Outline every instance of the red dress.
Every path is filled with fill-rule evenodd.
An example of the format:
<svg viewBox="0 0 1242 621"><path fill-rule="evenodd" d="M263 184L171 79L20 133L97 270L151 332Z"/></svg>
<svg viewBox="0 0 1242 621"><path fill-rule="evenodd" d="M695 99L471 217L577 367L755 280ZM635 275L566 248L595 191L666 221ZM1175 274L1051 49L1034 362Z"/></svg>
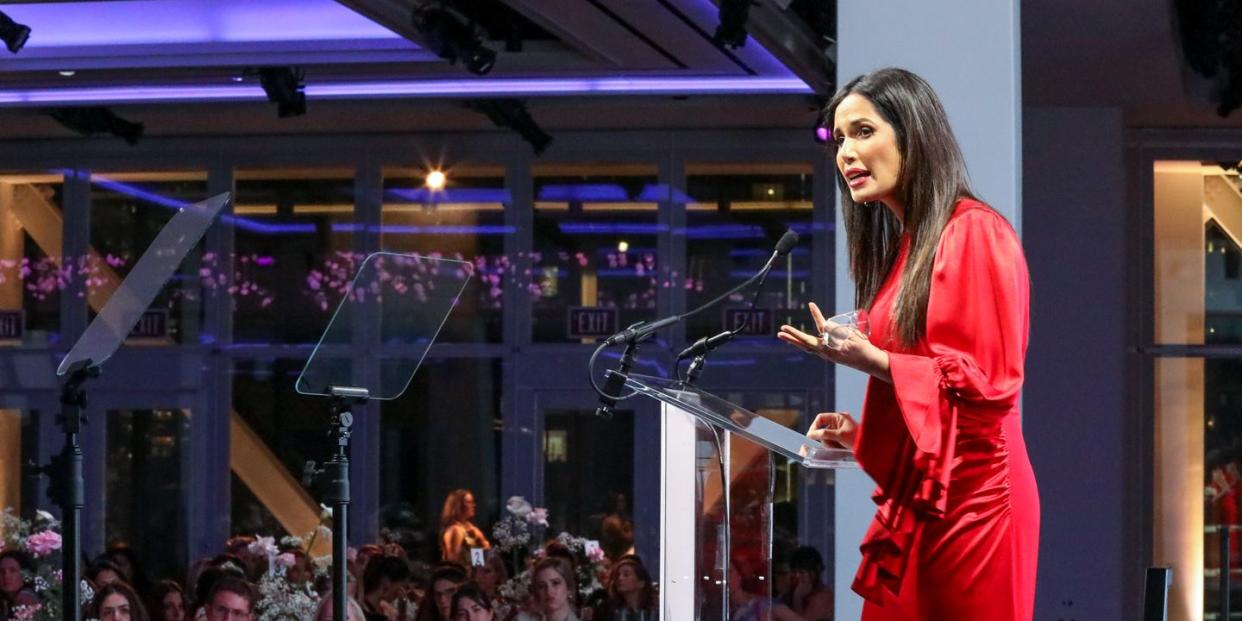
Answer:
<svg viewBox="0 0 1242 621"><path fill-rule="evenodd" d="M890 353L892 383L870 379L854 451L861 466L878 485L873 498L880 507L861 545L863 559L852 588L866 599L862 620L1029 621L1033 615L1039 524L1038 493L1021 432L1019 402L1028 333L1029 284L1026 264L1016 233L1002 217L978 201L961 200L943 232L934 261L925 338L911 347L898 345L890 320L910 241L903 237L900 255L870 310L871 341Z"/></svg>

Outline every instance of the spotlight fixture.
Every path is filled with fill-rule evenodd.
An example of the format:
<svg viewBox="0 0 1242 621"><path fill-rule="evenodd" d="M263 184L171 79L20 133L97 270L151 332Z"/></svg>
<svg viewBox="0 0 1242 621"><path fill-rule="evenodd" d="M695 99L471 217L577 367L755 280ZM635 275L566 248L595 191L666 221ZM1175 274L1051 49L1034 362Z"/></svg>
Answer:
<svg viewBox="0 0 1242 621"><path fill-rule="evenodd" d="M432 170L426 175L425 182L425 188L434 192L442 191L446 185L446 176L444 172L440 170Z"/></svg>
<svg viewBox="0 0 1242 621"><path fill-rule="evenodd" d="M63 126L81 135L109 134L121 138L129 145L135 145L144 134L144 125L121 118L106 107L85 107L81 108L57 108L45 112Z"/></svg>
<svg viewBox="0 0 1242 621"><path fill-rule="evenodd" d="M531 145L536 155L542 154L552 142L553 138L541 129L531 116L525 105L521 100L509 98L499 99L477 99L468 101L466 106L487 116L495 125L512 129Z"/></svg>
<svg viewBox="0 0 1242 621"><path fill-rule="evenodd" d="M5 13L0 12L0 38L5 44L7 48L10 52L15 54L22 49L29 37L31 30L28 26L16 22Z"/></svg>
<svg viewBox="0 0 1242 621"><path fill-rule="evenodd" d="M287 67L264 67L255 71L260 79L260 83L269 101L278 105L278 117L283 118L304 115L307 109L304 80L304 74L303 70Z"/></svg>
<svg viewBox="0 0 1242 621"><path fill-rule="evenodd" d="M713 36L713 42L720 46L736 49L744 46L748 35L746 27L751 6L756 3L751 0L720 0L718 15L720 22Z"/></svg>
<svg viewBox="0 0 1242 621"><path fill-rule="evenodd" d="M497 53L484 45L474 26L447 8L424 6L415 9L412 21L414 27L422 36L428 48L441 58L454 65L460 59L468 71L477 75L484 75L492 71Z"/></svg>

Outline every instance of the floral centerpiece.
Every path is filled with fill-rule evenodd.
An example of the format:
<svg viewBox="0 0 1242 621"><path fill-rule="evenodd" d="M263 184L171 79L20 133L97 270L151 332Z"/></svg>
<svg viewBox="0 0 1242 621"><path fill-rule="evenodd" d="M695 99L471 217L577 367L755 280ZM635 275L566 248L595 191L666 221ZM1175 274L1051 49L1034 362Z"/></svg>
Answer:
<svg viewBox="0 0 1242 621"><path fill-rule="evenodd" d="M320 600L319 596L308 583L294 583L287 578L288 570L298 561L292 552L282 552L276 544L274 537L257 537L248 547L248 552L258 558L265 558L267 564L265 573L258 582L258 589L261 596L256 605L256 620L261 621L295 621L313 618L319 606ZM281 543L287 546L297 544L299 548L303 539L295 537L285 537Z"/></svg>
<svg viewBox="0 0 1242 621"><path fill-rule="evenodd" d="M497 551L509 553L513 559L515 570L511 578L498 588L498 595L512 607L522 607L528 600L531 594L531 568L536 561L545 557L544 534L548 526L548 513L546 509L533 507L522 497L516 496L509 499L506 508L509 514L500 520L492 530ZM562 532L554 540L569 551L573 555L579 602L585 601L602 588L601 577L606 573L608 560L597 542ZM527 552L527 562L523 565L518 557L523 551Z"/></svg>
<svg viewBox="0 0 1242 621"><path fill-rule="evenodd" d="M34 571L23 571L26 583L32 586L36 602L16 606L12 612L12 618L24 621L61 621L64 617L62 610L63 576L61 569L61 556L62 540L59 532L60 524L49 512L38 510L33 519L23 519L10 508L5 508L0 517L0 530L3 534L3 549L23 551L35 561ZM90 602L94 594L88 583L82 580L80 597L83 605Z"/></svg>

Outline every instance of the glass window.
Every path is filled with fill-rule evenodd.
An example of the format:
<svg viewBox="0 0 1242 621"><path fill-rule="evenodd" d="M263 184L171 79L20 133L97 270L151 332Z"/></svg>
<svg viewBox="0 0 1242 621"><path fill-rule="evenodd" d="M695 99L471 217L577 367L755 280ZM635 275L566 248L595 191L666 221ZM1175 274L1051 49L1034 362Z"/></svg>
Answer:
<svg viewBox="0 0 1242 621"><path fill-rule="evenodd" d="M439 179L441 183L427 183L428 170L393 168L385 171L381 235L382 250L470 261L477 268L474 275L439 335L437 342L498 342L502 341L503 291L509 263L504 250L506 236L514 234L505 224L505 209L510 200L502 169L451 169Z"/></svg>
<svg viewBox="0 0 1242 621"><path fill-rule="evenodd" d="M658 288L666 285L657 265L658 215L659 202L668 199L668 191L659 187L655 166L638 165L583 165L544 165L535 167L534 253L527 290L533 299L533 339L537 342L575 342L568 334L568 311L574 307L596 307L617 309L619 328L654 318Z"/></svg>
<svg viewBox="0 0 1242 621"><path fill-rule="evenodd" d="M1156 162L1154 173L1153 288L1155 295L1153 335L1156 343L1180 346L1174 354L1160 355L1154 359L1154 564L1174 567L1174 584L1170 592L1170 617L1216 619L1227 606L1236 610L1242 602L1237 595L1242 577L1242 428L1242 357L1220 354L1220 348L1242 344L1242 281L1239 277L1239 236L1242 232L1242 200L1237 173L1199 162ZM1215 346L1212 357L1202 346Z"/></svg>
<svg viewBox="0 0 1242 621"><path fill-rule="evenodd" d="M354 251L354 187L353 170L307 169L286 169L236 172L234 280L231 291L234 301L234 340L240 342L316 343L352 279L361 259Z"/></svg>
<svg viewBox="0 0 1242 621"><path fill-rule="evenodd" d="M180 206L206 199L206 173L178 172L109 173L91 174L91 253L87 261L87 295L92 318L99 311ZM132 340L150 343L197 343L203 318L202 283L208 280L199 276L203 242L190 253L146 312L153 317L140 323L136 330L150 329L149 333L130 336Z"/></svg>
<svg viewBox="0 0 1242 621"><path fill-rule="evenodd" d="M501 361L486 359L430 359L425 360L402 397L382 403L382 429L380 437L380 527L387 537L402 544L413 559L434 563L440 560L440 516L448 493L458 489L470 490L477 506L473 522L491 540L493 524L499 519L505 502L500 498L501 397L502 383Z"/></svg>
<svg viewBox="0 0 1242 621"><path fill-rule="evenodd" d="M634 412L620 411L610 420L595 416L593 409L544 409L543 468L544 501L549 511L549 533L565 532L598 541L610 558L618 558L634 545L632 516L634 459Z"/></svg>
<svg viewBox="0 0 1242 621"><path fill-rule="evenodd" d="M687 267L685 276L686 308L695 308L744 281L759 270L769 258L776 243L788 228L802 236L799 243L768 275L755 306L769 311L770 324L765 331L771 337L782 322L797 324L806 318L805 305L810 300L813 268L827 269L831 266L811 266L812 167L808 164L688 164L687 168L686 209ZM688 319L687 336L691 340L735 327L724 323L728 310L748 307L754 297L752 290L732 296L723 306Z"/></svg>
<svg viewBox="0 0 1242 621"><path fill-rule="evenodd" d="M175 409L119 410L107 412L106 541L108 545L125 544L136 553L143 576L134 576L138 586L158 578L181 579L187 566L183 545L185 524L182 497L181 463L184 434L188 424L189 411ZM146 536L157 531L160 537Z"/></svg>
<svg viewBox="0 0 1242 621"><path fill-rule="evenodd" d="M61 268L61 253L63 234L63 178L60 174L0 175L0 311L19 311L24 324L22 339L0 339L0 344L12 345L22 342L34 346L60 345L60 293L64 286Z"/></svg>

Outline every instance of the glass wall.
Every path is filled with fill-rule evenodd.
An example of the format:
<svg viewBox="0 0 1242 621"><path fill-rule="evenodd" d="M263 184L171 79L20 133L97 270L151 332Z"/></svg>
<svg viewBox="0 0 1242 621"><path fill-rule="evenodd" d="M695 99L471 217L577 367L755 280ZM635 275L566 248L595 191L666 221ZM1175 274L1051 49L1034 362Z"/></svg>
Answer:
<svg viewBox="0 0 1242 621"><path fill-rule="evenodd" d="M206 199L206 173L186 172L93 172L91 176L91 212L90 251L85 263L86 293L92 318L103 306L161 230L181 207ZM150 344L195 343L199 340L203 318L202 289L213 280L209 275L199 275L203 252L201 243L191 251L169 283L161 291L147 312L148 316L131 340Z"/></svg>
<svg viewBox="0 0 1242 621"><path fill-rule="evenodd" d="M379 522L383 538L402 544L412 558L432 564L440 560L441 517L447 496L456 489L470 490L476 505L474 521L491 540L491 526L502 516L504 504L500 491L501 442L501 363L494 359L431 359L426 359L403 396L381 405Z"/></svg>
<svg viewBox="0 0 1242 621"><path fill-rule="evenodd" d="M183 539L185 526L184 504L181 492L181 463L189 412L175 409L155 410L115 410L106 413L107 437L106 502L106 544L109 548L128 547L135 553L142 576L134 578L143 582L165 578L180 579L188 563L183 547L167 544Z"/></svg>
<svg viewBox="0 0 1242 621"><path fill-rule="evenodd" d="M658 213L659 203L668 199L668 191L658 184L654 165L583 164L579 165L542 165L535 167L534 256L526 288L533 301L533 340L540 343L575 342L567 332L569 308L592 307L615 309L619 327L654 318L659 288L668 286L657 265Z"/></svg>
<svg viewBox="0 0 1242 621"><path fill-rule="evenodd" d="M347 287L361 259L354 250L354 190L352 169L237 170L233 228L235 232L234 282L229 286L234 302L234 338L236 342L316 343ZM212 261L206 261L204 267L211 271Z"/></svg>
<svg viewBox="0 0 1242 621"><path fill-rule="evenodd" d="M751 306L768 313L768 324L745 332L771 338L782 323L798 324L806 317L805 306L810 301L812 276L810 233L812 216L812 177L810 164L692 164L687 164L686 231L687 262L685 280L687 308L695 308L747 279L760 270L771 255L773 247L786 230L794 230L803 240L770 272L758 299L747 293L736 294L720 309L692 317L688 322L687 335L694 339L737 327L725 324L728 311Z"/></svg>
<svg viewBox="0 0 1242 621"><path fill-rule="evenodd" d="M1170 619L1220 619L1226 609L1238 610L1242 599L1242 519L1239 512L1242 489L1242 353L1231 346L1239 345L1239 320L1242 316L1242 274L1238 274L1242 229L1242 197L1236 172L1197 162L1157 162L1154 177L1154 342L1172 347L1154 361L1155 447L1154 488L1155 562L1174 566L1174 587L1170 592Z"/></svg>
<svg viewBox="0 0 1242 621"><path fill-rule="evenodd" d="M617 327L656 318L658 303L695 305L740 282L761 266L779 234L791 227L805 239L772 274L757 304L774 326L804 306L815 277L829 278L810 264L810 166L805 164L688 165L685 188L668 189L653 163L538 163L532 172L533 205L514 205L503 162L449 168L443 189L428 188L427 169L394 159L379 175L356 175L356 167L236 167L234 213L221 219L155 302L167 331L125 345L168 345L151 357L134 356L137 377L176 374L177 383L100 384L125 395L125 408L98 415L105 440L93 445L104 488L88 495L105 503L96 532L100 545L127 543L149 579L183 576L194 563L222 552L242 553L249 537L307 535L323 524L321 488L302 484L305 462L328 456L327 400L297 394L294 383L368 249L468 260L475 275L403 397L357 410L353 450L355 525L369 535L350 544L386 543L423 567L440 561L443 508L454 490L469 490L474 501L473 523L494 546L506 545L493 529L512 515L506 506L514 495L548 510L547 537L566 532L616 558L638 545L655 554L658 464L652 464L655 413L623 409L610 421L594 417L583 367L593 339L570 334L569 313L574 307L615 310ZM0 338L0 373L33 368L16 355L30 348L59 345L64 187L60 174L0 175L0 311L23 311L25 329L17 339ZM206 198L209 179L202 162L172 162L162 171L125 165L90 171L91 254L82 264L92 313L103 303L179 206ZM51 406L57 382L49 376L37 384L0 390L0 502L29 514L52 506L19 463L60 448ZM773 538L746 521L773 501L774 548L790 549L798 538L798 471L787 464L751 468L739 467L734 522L747 530L746 546ZM796 428L801 412L826 400L823 374L783 380L804 387L780 392L726 390L725 396ZM688 325L688 337L719 330L725 313L716 310ZM360 363L407 353L390 346L349 352ZM530 270L517 273L506 248L532 247ZM753 335L753 351L790 353L770 336ZM645 372L664 372L668 365L654 347L640 364ZM661 214L685 205L685 229L670 230ZM378 221L363 218L371 196L382 196ZM682 233L687 242L682 256L660 255ZM219 506L228 523L200 513ZM530 334L515 335L512 326L529 323ZM772 568L757 563L751 569L767 577ZM644 558L656 578L659 558ZM560 393L553 402L532 395ZM228 305L212 306L222 291ZM770 596L762 584L747 588Z"/></svg>
<svg viewBox="0 0 1242 621"><path fill-rule="evenodd" d="M63 222L62 208L63 194L63 177L58 174L42 173L38 174L0 174L0 311L17 312L17 319L5 323L19 323L20 338L0 338L0 346L23 343L29 346L54 346L60 344L60 294L64 286L64 261L62 256Z"/></svg>
<svg viewBox="0 0 1242 621"><path fill-rule="evenodd" d="M384 171L384 196L380 242L382 250L467 261L474 265L475 271L459 303L437 338L438 342L500 342L504 304L504 279L511 277L509 261L504 252L505 237L515 232L505 225L504 208L512 201L505 186L503 170L496 168L473 169L458 167L445 173L443 186L427 187L428 169L393 168Z"/></svg>

